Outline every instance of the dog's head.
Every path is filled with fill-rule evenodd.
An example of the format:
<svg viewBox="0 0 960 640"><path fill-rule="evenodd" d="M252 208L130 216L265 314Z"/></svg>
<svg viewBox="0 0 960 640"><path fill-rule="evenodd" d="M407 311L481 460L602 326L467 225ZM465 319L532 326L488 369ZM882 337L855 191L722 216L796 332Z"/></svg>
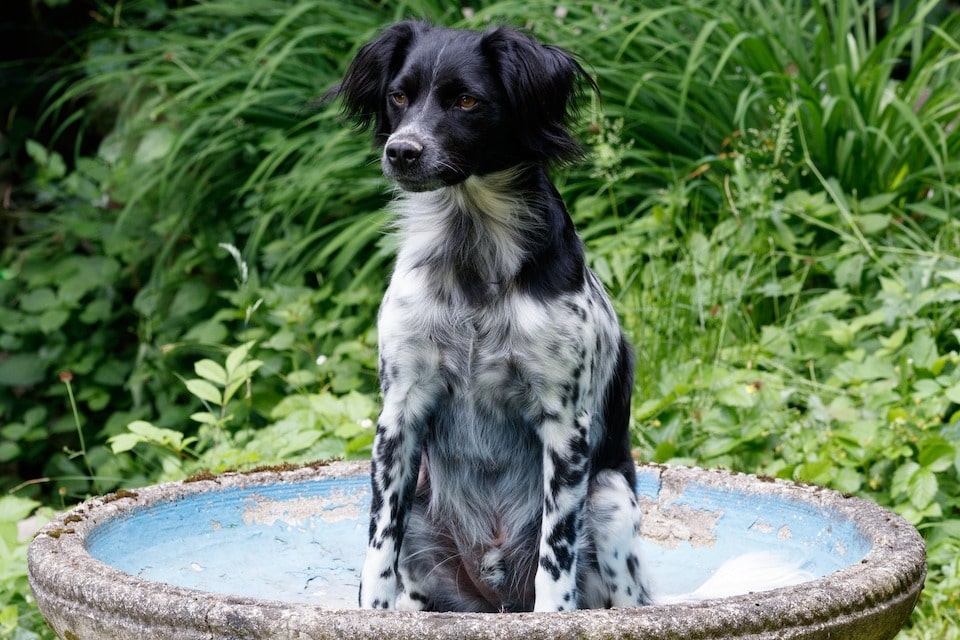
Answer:
<svg viewBox="0 0 960 640"><path fill-rule="evenodd" d="M365 127L373 123L376 144L383 147L382 165L384 173L407 191L425 191L459 183L470 176L486 174L524 164L538 164L575 159L581 150L566 128L582 80L592 81L573 57L560 48L542 44L524 34L504 27L482 32L441 28L417 22L403 22L390 27L360 50L343 79L330 93L342 96L345 111Z"/></svg>

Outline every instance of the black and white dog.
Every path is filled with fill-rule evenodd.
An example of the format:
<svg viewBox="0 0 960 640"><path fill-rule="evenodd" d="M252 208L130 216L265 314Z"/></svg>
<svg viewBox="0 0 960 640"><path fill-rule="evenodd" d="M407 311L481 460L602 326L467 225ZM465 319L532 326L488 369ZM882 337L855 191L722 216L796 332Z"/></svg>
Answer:
<svg viewBox="0 0 960 640"><path fill-rule="evenodd" d="M367 553L361 574L361 607L467 611L551 611L646 604L652 600L638 546L639 515L628 425L633 366L631 351L603 287L585 263L584 249L562 200L546 174L549 164L575 159L581 150L566 127L582 82L592 83L571 54L504 27L478 33L404 21L389 28L359 51L341 83L330 92L342 97L346 112L366 126L373 124L384 173L401 187L395 205L401 242L395 268L379 316L380 374L384 405L377 426L372 461L372 501Z"/></svg>

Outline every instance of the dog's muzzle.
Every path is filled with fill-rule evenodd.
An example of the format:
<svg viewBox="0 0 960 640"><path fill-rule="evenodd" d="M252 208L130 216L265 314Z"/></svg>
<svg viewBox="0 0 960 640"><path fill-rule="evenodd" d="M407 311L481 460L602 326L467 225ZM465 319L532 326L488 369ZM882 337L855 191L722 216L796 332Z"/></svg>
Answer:
<svg viewBox="0 0 960 640"><path fill-rule="evenodd" d="M399 139L387 143L384 152L385 159L394 170L400 173L406 173L411 171L419 162L424 150L423 145L415 141L407 139Z"/></svg>

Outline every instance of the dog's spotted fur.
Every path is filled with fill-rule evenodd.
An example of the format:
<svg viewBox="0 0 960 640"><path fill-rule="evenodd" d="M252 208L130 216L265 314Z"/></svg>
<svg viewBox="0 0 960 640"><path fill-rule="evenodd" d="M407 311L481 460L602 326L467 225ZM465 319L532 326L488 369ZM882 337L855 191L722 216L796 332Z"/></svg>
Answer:
<svg viewBox="0 0 960 640"><path fill-rule="evenodd" d="M365 124L374 123L385 173L402 187L395 206L401 249L378 319L383 406L374 441L369 545L361 576L360 605L366 607L469 611L550 611L643 604L649 599L638 551L639 516L627 426L632 378L632 355L603 287L585 264L583 248L564 205L546 175L548 162L573 158L578 150L565 125L583 71L570 55L512 30L459 31L401 22L362 49L335 92L343 96L347 111Z"/></svg>

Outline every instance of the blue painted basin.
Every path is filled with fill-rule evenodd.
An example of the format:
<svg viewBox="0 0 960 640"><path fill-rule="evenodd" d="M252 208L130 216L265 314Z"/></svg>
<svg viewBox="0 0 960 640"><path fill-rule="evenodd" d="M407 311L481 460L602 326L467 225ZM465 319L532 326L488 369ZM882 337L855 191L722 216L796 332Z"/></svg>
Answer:
<svg viewBox="0 0 960 640"><path fill-rule="evenodd" d="M157 486L95 499L60 517L39 534L30 550L30 577L41 610L61 638L245 638L328 637L349 638L428 637L475 638L540 637L579 637L595 626L607 637L741 637L746 628L755 637L892 638L911 612L922 585L925 568L922 540L906 522L871 503L816 487L723 472L647 465L637 468L647 562L658 590L666 594L692 591L725 560L748 551L772 551L801 564L813 580L800 586L697 603L612 611L584 611L565 614L532 614L490 614L373 613L356 609L358 575L364 552L369 494L366 464L338 463L326 466L223 476ZM490 635L504 620L516 635ZM691 625L710 634L689 636Z"/></svg>
<svg viewBox="0 0 960 640"><path fill-rule="evenodd" d="M313 604L333 608L356 608L359 569L364 555L370 492L366 476L347 476L202 492L131 511L92 530L85 543L90 556L125 573L154 581L208 592ZM749 551L770 550L796 561L816 577L826 576L865 558L871 543L848 517L837 510L774 496L759 496L702 484L692 484L662 507L657 499L661 488L659 468L640 468L638 490L645 511L646 559L658 588L668 594L695 590L726 559Z"/></svg>

